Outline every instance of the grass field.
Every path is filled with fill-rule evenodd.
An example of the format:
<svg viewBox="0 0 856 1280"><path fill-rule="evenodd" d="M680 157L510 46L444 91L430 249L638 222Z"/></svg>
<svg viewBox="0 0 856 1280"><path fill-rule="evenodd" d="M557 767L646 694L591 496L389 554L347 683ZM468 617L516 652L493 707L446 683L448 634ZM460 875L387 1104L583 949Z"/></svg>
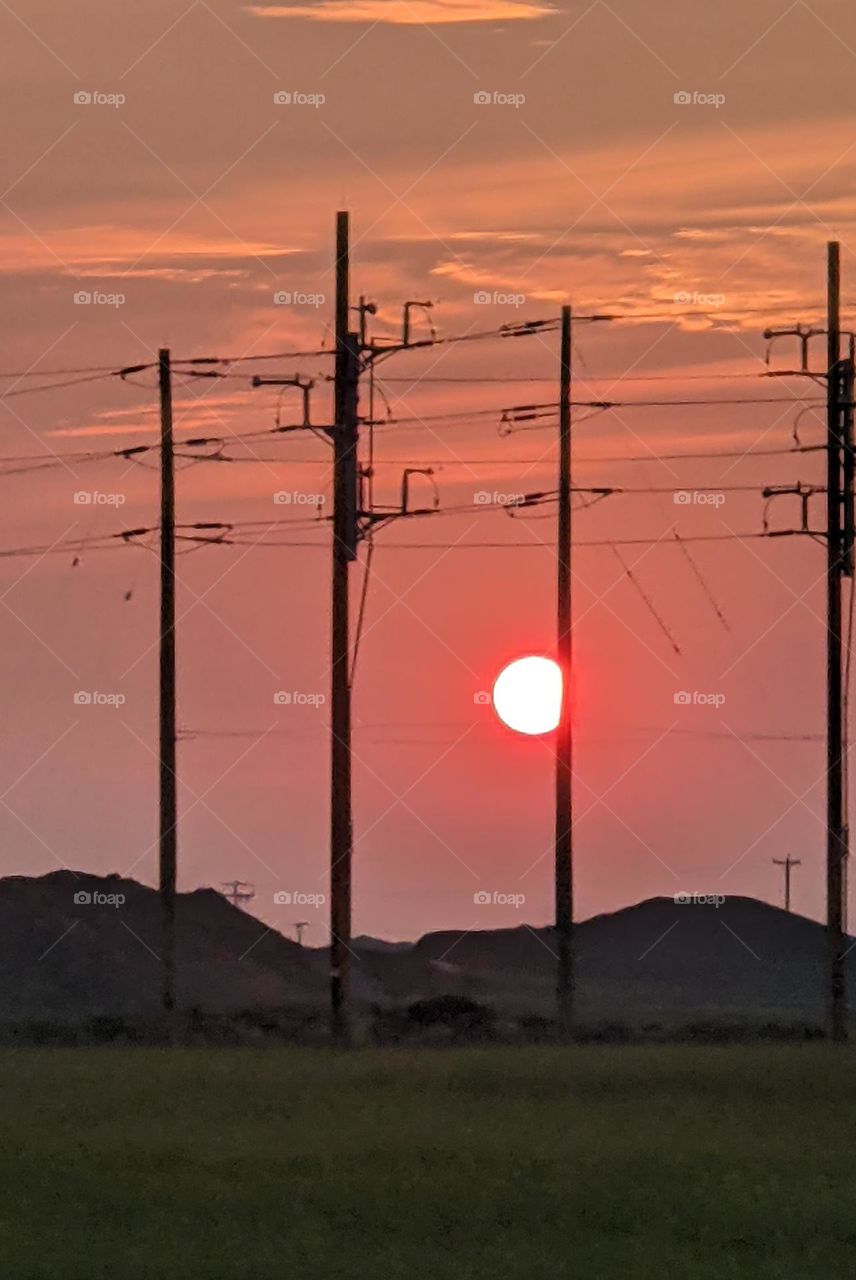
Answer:
<svg viewBox="0 0 856 1280"><path fill-rule="evenodd" d="M595 1048L429 1052L363 1051L344 1057L313 1051L10 1050L2 1053L0 1272L5 1280L71 1280L222 1277L231 1280L372 1278L579 1280L804 1279L851 1274L856 1233L856 1056L817 1044L804 1048Z"/></svg>

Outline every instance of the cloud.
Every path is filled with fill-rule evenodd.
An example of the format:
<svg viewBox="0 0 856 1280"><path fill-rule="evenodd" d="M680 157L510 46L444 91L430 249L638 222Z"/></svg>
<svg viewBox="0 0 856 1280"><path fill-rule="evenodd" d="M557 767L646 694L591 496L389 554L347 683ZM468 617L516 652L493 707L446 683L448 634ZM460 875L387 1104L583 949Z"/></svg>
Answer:
<svg viewBox="0 0 856 1280"><path fill-rule="evenodd" d="M64 264L84 276L206 280L214 276L244 276L254 261L264 260L278 265L277 261L297 255L299 250L257 237L247 241L234 237L205 235L201 232L175 231L160 235L152 227L105 224L65 228L51 232L50 247L28 233L13 229L0 236L5 274L40 272L48 265ZM117 215L123 207L117 203Z"/></svg>
<svg viewBox="0 0 856 1280"><path fill-rule="evenodd" d="M384 23L395 25L447 24L522 20L529 21L558 12L553 5L542 0L314 0L313 3L250 5L248 11L256 16L266 18L306 19L319 22Z"/></svg>

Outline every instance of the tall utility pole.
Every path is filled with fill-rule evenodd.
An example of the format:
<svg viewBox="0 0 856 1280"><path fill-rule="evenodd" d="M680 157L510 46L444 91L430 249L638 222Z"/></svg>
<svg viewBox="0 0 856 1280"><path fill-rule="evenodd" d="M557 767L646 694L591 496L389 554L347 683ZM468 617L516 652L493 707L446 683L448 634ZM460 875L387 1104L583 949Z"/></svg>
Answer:
<svg viewBox="0 0 856 1280"><path fill-rule="evenodd" d="M797 866L801 866L801 861L793 858L788 854L784 859L772 858L773 864L784 868L784 908L786 912L790 912L791 892L791 868Z"/></svg>
<svg viewBox="0 0 856 1280"><path fill-rule="evenodd" d="M828 243L827 275L828 291L827 314L827 913L829 1029L833 1041L846 1040L846 993L844 948L844 870L847 848L844 811L844 768L842 639L842 579L845 575L845 544L843 524L842 466L845 437L843 414L847 413L848 399L852 400L851 380L842 366L840 355L840 251L837 241ZM852 494L846 494L846 503L852 503Z"/></svg>
<svg viewBox="0 0 856 1280"><path fill-rule="evenodd" d="M331 745L330 830L331 1028L334 1044L348 1046L351 1034L348 1006L348 967L351 939L351 873L352 847L351 778L351 689L350 684L349 565L356 558L357 540L358 439L357 396L359 369L359 335L350 332L349 213L339 212L336 219L335 379L334 453L331 642Z"/></svg>
<svg viewBox="0 0 856 1280"><path fill-rule="evenodd" d="M827 958L826 970L827 1028L830 1039L841 1042L847 1038L847 1012L845 948L847 873L849 838L846 808L847 774L846 671L849 675L849 659L843 663L842 618L842 580L849 577L853 591L854 561L854 472L854 370L856 343L851 333L848 358L841 359L840 288L840 247L837 241L827 243L827 323L825 329L806 324L765 330L765 338L794 337L800 342L801 360L797 374L826 382L827 423L826 442L827 473L825 489L818 486L776 486L764 491L767 498L787 494L799 496L802 506L802 528L771 531L770 536L808 535L827 543L827 625L827 752L826 775L827 803L826 836ZM827 494L825 529L810 528L808 500L821 491ZM808 353L810 340L826 334L827 356L823 373L810 370Z"/></svg>
<svg viewBox="0 0 856 1280"><path fill-rule="evenodd" d="M161 953L162 959L162 1006L167 1015L175 1008L175 914L177 847L175 610L175 504L171 365L169 349L160 349L159 354L159 377L161 421L160 649L159 654L159 879L162 925Z"/></svg>
<svg viewBox="0 0 856 1280"><path fill-rule="evenodd" d="M558 960L557 983L557 1011L561 1038L568 1038L572 1032L574 991L572 804L572 710L570 700L572 649L571 619L572 481L571 394L572 323L571 308L565 305L562 309L561 331L559 416L560 430L557 558L557 659L561 669L563 685L561 716L556 741L555 797L556 803L555 852L555 902Z"/></svg>

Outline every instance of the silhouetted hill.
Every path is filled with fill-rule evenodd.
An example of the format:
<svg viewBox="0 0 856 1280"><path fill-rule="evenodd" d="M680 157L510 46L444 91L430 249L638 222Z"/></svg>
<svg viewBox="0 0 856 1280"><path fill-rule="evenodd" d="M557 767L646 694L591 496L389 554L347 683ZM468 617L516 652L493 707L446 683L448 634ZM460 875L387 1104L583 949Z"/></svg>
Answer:
<svg viewBox="0 0 856 1280"><path fill-rule="evenodd" d="M818 923L751 899L735 897L715 906L657 898L582 922L576 930L579 1015L588 1022L683 1024L693 1019L822 1021L825 932ZM160 996L160 912L157 892L132 880L60 871L38 878L10 877L0 880L0 1022L77 1022L99 1016L135 1017L157 1013ZM362 1006L399 1007L440 994L461 995L491 1005L502 1014L551 1016L555 981L554 943L551 929L522 926L511 930L430 932L414 944L395 944L362 937L355 941L352 980L354 999ZM218 1014L250 1009L325 1010L327 1001L328 951L298 946L209 888L177 896L178 1004ZM847 959L852 974L856 965L856 950Z"/></svg>
<svg viewBox="0 0 856 1280"><path fill-rule="evenodd" d="M377 938L367 935L360 935L352 938L352 947L358 951L368 951L390 953L400 953L412 950L414 944L409 942L398 942Z"/></svg>
<svg viewBox="0 0 856 1280"><path fill-rule="evenodd" d="M730 897L719 906L657 898L582 922L575 931L580 1010L583 1015L621 1017L646 1013L653 1018L711 1014L747 1016L781 1015L821 1018L823 1010L822 988L826 949L826 932L819 923L747 897ZM482 998L515 1005L521 996L541 1005L550 999L555 963L551 930L522 927L511 930L430 933L417 942L414 955L445 969L446 990L455 975L459 992L473 995L473 978L483 985ZM856 953L847 958L851 972L856 966Z"/></svg>
<svg viewBox="0 0 856 1280"><path fill-rule="evenodd" d="M38 878L8 877L0 880L0 1021L35 1019L69 1021L103 1015L133 1016L157 1011L160 1000L160 909L157 891L118 876L102 877L62 870ZM236 907L211 888L177 895L177 995L180 1006L226 1012L255 1006L321 1006L326 998L326 977L315 956Z"/></svg>

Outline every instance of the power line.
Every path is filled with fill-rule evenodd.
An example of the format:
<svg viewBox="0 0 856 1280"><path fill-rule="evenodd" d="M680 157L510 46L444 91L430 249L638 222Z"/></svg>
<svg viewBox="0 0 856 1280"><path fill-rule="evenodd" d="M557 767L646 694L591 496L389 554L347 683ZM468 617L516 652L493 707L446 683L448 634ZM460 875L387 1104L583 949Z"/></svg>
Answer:
<svg viewBox="0 0 856 1280"><path fill-rule="evenodd" d="M80 374L101 373L113 374L116 370L116 366L85 366L55 369L44 369L38 368L21 371L8 371L0 372L0 379L21 379L29 377L71 376ZM145 367L155 367L153 363Z"/></svg>
<svg viewBox="0 0 856 1280"><path fill-rule="evenodd" d="M649 374L613 373L579 375L579 381L584 384L603 381L615 383L709 381L770 378L769 372L714 372L707 374ZM553 379L546 375L415 375L409 377L385 375L384 383L424 384L495 384L552 383ZM798 376L782 374L776 377Z"/></svg>
<svg viewBox="0 0 856 1280"><path fill-rule="evenodd" d="M96 373L53 383L47 383L36 386L17 388L0 394L0 401L21 396L35 394L39 392L60 390L84 384L121 376L121 370L114 370L109 373Z"/></svg>
<svg viewBox="0 0 856 1280"><path fill-rule="evenodd" d="M440 422L458 422L463 420L464 425L475 419L497 417L509 428L506 434L512 434L520 430L538 430L554 427L557 419L556 405L552 403L536 403L526 405L500 406L491 408L393 416L363 421L363 425L379 427L418 425ZM754 405L775 405L809 407L822 407L822 399L777 397L714 398L670 400L605 401L575 400L571 407L606 412L618 409L645 408L710 407ZM515 423L534 419L544 419L536 426L515 429Z"/></svg>
<svg viewBox="0 0 856 1280"><path fill-rule="evenodd" d="M552 545L534 538L526 541L513 541L485 540L458 542L433 541L429 542L383 543L377 545L385 552L392 552L416 550L446 551L465 550L552 550ZM674 543L661 537L647 537L574 540L574 548L602 548L642 546L674 548ZM263 549L274 549L282 547L323 549L329 551L330 541L306 541L270 542L257 539L242 541L240 537L230 535L213 545L234 546L257 546ZM760 539L770 542L768 535L757 530L743 533L699 535L689 535L682 537L682 541L693 543L729 543Z"/></svg>
<svg viewBox="0 0 856 1280"><path fill-rule="evenodd" d="M687 562L716 616L725 630L731 635L731 629L711 589L694 558L690 553L679 533L674 530L674 539L681 549Z"/></svg>

